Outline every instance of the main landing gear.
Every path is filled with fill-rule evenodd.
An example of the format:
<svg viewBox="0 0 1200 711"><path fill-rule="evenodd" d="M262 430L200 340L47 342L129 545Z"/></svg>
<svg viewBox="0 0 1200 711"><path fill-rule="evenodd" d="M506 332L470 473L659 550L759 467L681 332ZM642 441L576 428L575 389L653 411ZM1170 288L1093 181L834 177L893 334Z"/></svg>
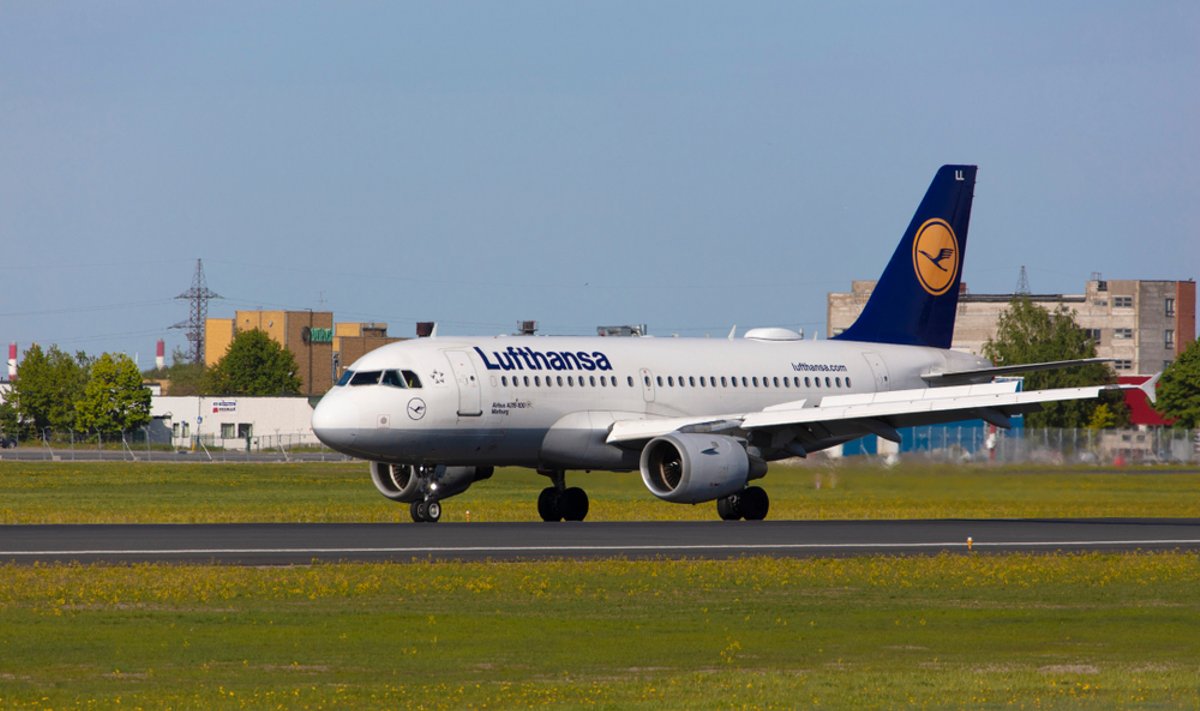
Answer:
<svg viewBox="0 0 1200 711"><path fill-rule="evenodd" d="M724 520L738 520L743 518L749 521L762 520L766 518L769 508L769 496L761 487L752 486L746 488L739 492L723 498L717 499L717 510L720 517Z"/></svg>
<svg viewBox="0 0 1200 711"><path fill-rule="evenodd" d="M586 518L589 508L589 500L585 491L578 487L565 487L565 471L538 471L542 474L551 478L553 486L545 488L538 497L537 506L538 512L543 521L581 521Z"/></svg>

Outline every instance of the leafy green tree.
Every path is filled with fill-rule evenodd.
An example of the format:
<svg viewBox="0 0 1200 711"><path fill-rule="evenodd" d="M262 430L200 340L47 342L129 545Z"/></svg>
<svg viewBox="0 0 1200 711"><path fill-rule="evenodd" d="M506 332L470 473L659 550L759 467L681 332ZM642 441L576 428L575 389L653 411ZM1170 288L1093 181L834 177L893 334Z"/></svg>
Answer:
<svg viewBox="0 0 1200 711"><path fill-rule="evenodd" d="M82 396L87 380L89 358L82 352L72 356L52 345L47 352L35 343L26 352L8 398L15 406L25 434L40 434L45 430L66 431L75 429L75 403Z"/></svg>
<svg viewBox="0 0 1200 711"><path fill-rule="evenodd" d="M1096 357L1095 345L1084 330L1076 324L1073 312L1061 305L1054 313L1034 303L1027 297L1017 296L1000 316L996 334L985 343L983 353L999 366ZM1129 423L1128 411L1120 392L1103 394L1099 400L1078 400L1044 404L1044 410L1025 416L1028 427L1048 427L1081 428L1089 425L1098 406L1104 403L1112 416L1112 424L1118 426ZM1024 389L1031 390L1085 386L1116 383L1116 375L1107 364L1092 364L1070 368L1026 373Z"/></svg>
<svg viewBox="0 0 1200 711"><path fill-rule="evenodd" d="M298 395L301 387L297 364L293 354L273 340L263 331L255 329L238 333L231 343L225 355L220 361L209 368L206 380L206 389L209 394L252 396Z"/></svg>
<svg viewBox="0 0 1200 711"><path fill-rule="evenodd" d="M1200 427L1200 340L1191 343L1188 347L1163 373L1158 385L1156 408L1165 417L1174 419L1176 426L1191 428Z"/></svg>
<svg viewBox="0 0 1200 711"><path fill-rule="evenodd" d="M164 389L164 395L178 396L187 396L202 395L206 381L206 367L201 363L195 363L190 360L190 355L176 347L172 355L172 365L145 371L144 376L149 379L166 381L168 385Z"/></svg>
<svg viewBox="0 0 1200 711"><path fill-rule="evenodd" d="M78 425L83 429L105 433L116 433L131 430L146 424L150 421L151 392L143 384L141 374L132 359L123 354L114 355L105 353L92 363L83 395L76 404Z"/></svg>

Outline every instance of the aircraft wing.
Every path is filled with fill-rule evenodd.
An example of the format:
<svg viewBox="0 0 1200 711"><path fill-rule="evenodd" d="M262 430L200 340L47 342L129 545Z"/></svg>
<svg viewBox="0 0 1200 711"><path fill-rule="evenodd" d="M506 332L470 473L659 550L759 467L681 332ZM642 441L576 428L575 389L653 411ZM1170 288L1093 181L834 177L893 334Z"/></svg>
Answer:
<svg viewBox="0 0 1200 711"><path fill-rule="evenodd" d="M619 421L613 424L606 441L617 445L640 443L674 431L751 433L757 431L775 432L786 437L779 443L794 440L802 445L850 439L872 433L898 442L897 428L935 424L979 418L1001 427L1010 427L1010 416L1038 410L1041 403L1094 398L1105 390L1120 389L1121 386L1107 385L1019 392L1016 381L985 384L916 389L853 395L827 396L816 406L806 406L806 400L778 405L756 412L699 417L651 419Z"/></svg>

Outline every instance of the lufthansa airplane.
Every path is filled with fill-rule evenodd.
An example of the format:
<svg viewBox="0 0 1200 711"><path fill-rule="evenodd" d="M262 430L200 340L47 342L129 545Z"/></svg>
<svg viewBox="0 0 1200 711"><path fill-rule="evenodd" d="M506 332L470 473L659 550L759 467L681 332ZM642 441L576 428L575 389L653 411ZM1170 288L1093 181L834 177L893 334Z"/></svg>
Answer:
<svg viewBox="0 0 1200 711"><path fill-rule="evenodd" d="M978 356L949 350L957 306L977 167L951 164L939 169L859 319L843 333L827 341L808 341L783 328L752 329L739 339L559 337L435 337L399 342L374 350L353 363L313 411L312 426L319 439L335 450L369 461L373 483L386 498L409 504L413 521L435 522L441 517L441 502L507 465L534 468L551 480L536 502L544 521L584 520L589 504L585 491L566 483L567 470L639 471L649 493L674 504L713 501L722 520L761 520L768 514L768 494L749 483L766 475L769 461L801 456L871 434L899 442L898 428L979 418L1005 428L1013 415L1038 410L1041 403L1097 397L1106 386L1020 392L1016 381L994 382L994 377L1097 360L996 367Z"/></svg>

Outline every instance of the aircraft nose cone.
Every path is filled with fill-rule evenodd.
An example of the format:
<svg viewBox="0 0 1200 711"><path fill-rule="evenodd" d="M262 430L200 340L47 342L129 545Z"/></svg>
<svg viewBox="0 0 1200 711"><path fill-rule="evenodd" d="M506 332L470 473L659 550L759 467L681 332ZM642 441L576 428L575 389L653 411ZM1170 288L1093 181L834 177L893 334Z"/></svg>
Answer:
<svg viewBox="0 0 1200 711"><path fill-rule="evenodd" d="M355 424L353 414L345 405L337 402L332 398L326 396L317 405L313 412L311 424L314 433L319 440L327 446L338 451L344 451L352 447L355 437Z"/></svg>

